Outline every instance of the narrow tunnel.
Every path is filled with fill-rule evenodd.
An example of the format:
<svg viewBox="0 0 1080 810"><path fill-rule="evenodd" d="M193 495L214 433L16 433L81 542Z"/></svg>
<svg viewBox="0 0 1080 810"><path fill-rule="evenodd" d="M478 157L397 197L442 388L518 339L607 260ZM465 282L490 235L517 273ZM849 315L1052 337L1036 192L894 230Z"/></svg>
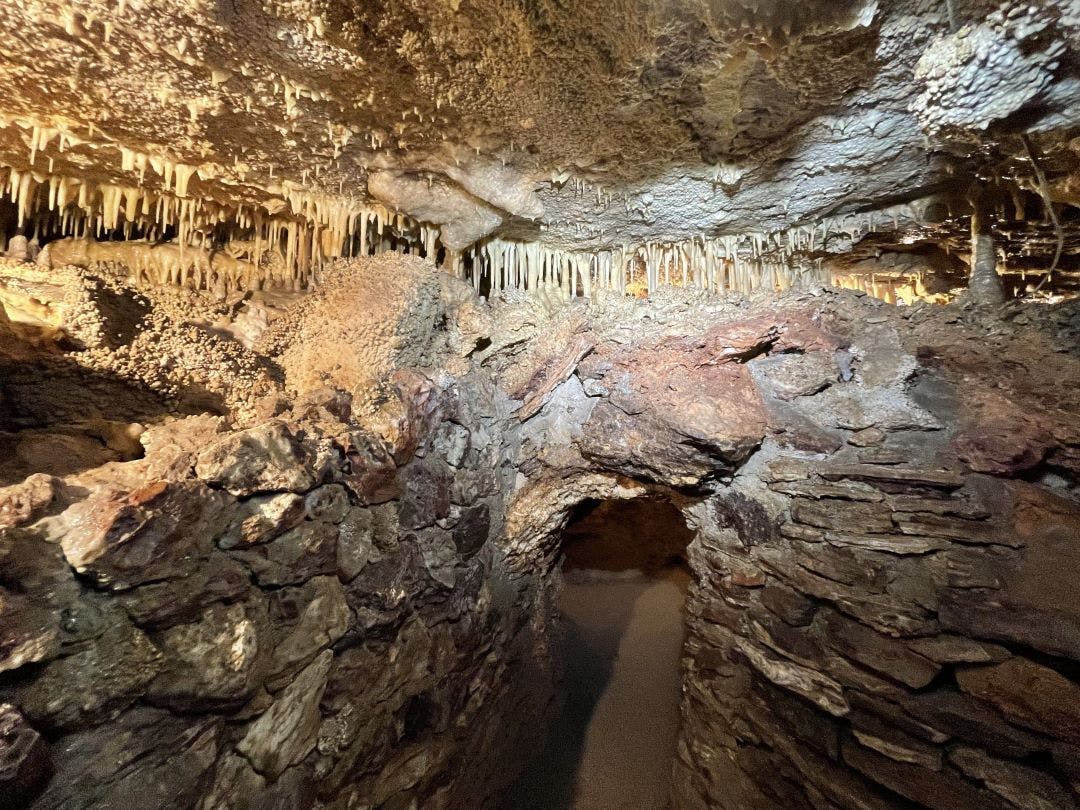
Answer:
<svg viewBox="0 0 1080 810"><path fill-rule="evenodd" d="M628 500L586 501L577 507L562 534L561 568L563 584L558 600L560 626L556 654L561 673L544 746L511 792L505 808L587 808L595 810L663 807L669 793L678 726L685 601L691 578L685 555L693 535L676 505L669 498L658 496Z"/></svg>

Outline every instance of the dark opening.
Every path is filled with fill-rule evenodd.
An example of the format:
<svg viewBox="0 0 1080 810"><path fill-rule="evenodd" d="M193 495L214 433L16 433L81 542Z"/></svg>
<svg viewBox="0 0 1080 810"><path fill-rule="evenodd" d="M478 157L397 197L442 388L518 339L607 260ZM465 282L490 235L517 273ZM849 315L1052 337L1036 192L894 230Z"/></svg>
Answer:
<svg viewBox="0 0 1080 810"><path fill-rule="evenodd" d="M563 533L563 585L559 600L561 628L558 657L563 672L545 744L516 785L506 806L522 810L660 808L666 806L678 727L685 594L692 577L685 562L687 547L693 536L678 509L666 498L643 498L627 501L588 502L580 507Z"/></svg>

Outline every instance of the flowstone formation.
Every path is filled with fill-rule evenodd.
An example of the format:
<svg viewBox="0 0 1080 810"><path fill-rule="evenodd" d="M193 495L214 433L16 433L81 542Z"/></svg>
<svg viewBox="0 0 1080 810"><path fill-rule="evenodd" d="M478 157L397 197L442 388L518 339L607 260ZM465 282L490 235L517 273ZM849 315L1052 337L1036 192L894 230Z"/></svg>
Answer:
<svg viewBox="0 0 1080 810"><path fill-rule="evenodd" d="M670 796L673 808L1066 809L1080 805L1080 227L1080 11L1072 0L685 0L600 2L280 0L8 0L0 9L9 36L0 52L0 668L0 805L31 808L511 808L559 703L563 530L586 503L633 499L670 504L691 532L679 741Z"/></svg>

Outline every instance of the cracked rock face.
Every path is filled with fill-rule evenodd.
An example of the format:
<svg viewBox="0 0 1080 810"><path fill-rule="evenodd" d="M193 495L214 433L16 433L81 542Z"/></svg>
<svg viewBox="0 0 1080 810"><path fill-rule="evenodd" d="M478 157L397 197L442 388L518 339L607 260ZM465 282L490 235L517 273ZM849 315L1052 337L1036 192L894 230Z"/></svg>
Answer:
<svg viewBox="0 0 1080 810"><path fill-rule="evenodd" d="M1072 0L402 0L5 0L0 10L0 406L0 805L43 808L502 808L557 702L561 530L586 501L668 502L692 532L679 744L671 800L676 809L1076 808L1080 803L1080 551L1080 307L1080 218L1080 13Z"/></svg>

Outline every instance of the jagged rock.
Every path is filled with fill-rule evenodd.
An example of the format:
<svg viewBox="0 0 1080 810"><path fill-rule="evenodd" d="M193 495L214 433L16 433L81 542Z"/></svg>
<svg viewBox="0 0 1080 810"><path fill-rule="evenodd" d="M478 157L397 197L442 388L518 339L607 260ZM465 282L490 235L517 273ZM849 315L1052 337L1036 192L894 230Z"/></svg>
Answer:
<svg viewBox="0 0 1080 810"><path fill-rule="evenodd" d="M829 530L844 531L857 526L861 531L873 533L888 533L893 530L892 510L886 505L872 502L856 502L843 499L823 498L818 500L797 499L792 506L791 512L793 519L802 524Z"/></svg>
<svg viewBox="0 0 1080 810"><path fill-rule="evenodd" d="M48 747L38 732L33 729L19 711L10 704L0 703L0 789L8 802L15 806L27 806L46 784L52 774L53 768Z"/></svg>
<svg viewBox="0 0 1080 810"><path fill-rule="evenodd" d="M536 414L550 398L553 391L571 375L578 364L594 347L593 341L586 335L577 335L556 354L552 355L539 363L533 376L521 386L513 389L508 392L513 399L521 400L522 404L517 415L519 420L523 422Z"/></svg>
<svg viewBox="0 0 1080 810"><path fill-rule="evenodd" d="M45 511L56 497L59 480L49 475L38 473L31 475L19 484L0 488L0 530L17 527L31 522Z"/></svg>
<svg viewBox="0 0 1080 810"><path fill-rule="evenodd" d="M771 542L776 536L776 521L758 501L738 491L732 491L714 497L709 501L717 527L734 529L744 547L749 548Z"/></svg>
<svg viewBox="0 0 1080 810"><path fill-rule="evenodd" d="M843 745L843 760L867 777L921 806L937 810L952 810L993 806L994 796L972 786L955 772L937 772L917 765L900 762L880 754L852 741L845 741Z"/></svg>
<svg viewBox="0 0 1080 810"><path fill-rule="evenodd" d="M798 694L833 715L840 716L847 714L849 707L840 685L828 677L812 669L772 655L765 649L742 638L736 638L735 643L738 649L759 672L775 684Z"/></svg>
<svg viewBox="0 0 1080 810"><path fill-rule="evenodd" d="M344 517L349 507L348 497L344 487L338 484L330 484L311 491L304 498L304 513L308 519L332 523L340 523Z"/></svg>
<svg viewBox="0 0 1080 810"><path fill-rule="evenodd" d="M850 479L872 482L885 482L950 490L959 488L966 482L963 476L948 470L912 468L866 464L851 464L829 463L818 466L815 471L824 478L831 481Z"/></svg>
<svg viewBox="0 0 1080 810"><path fill-rule="evenodd" d="M834 385L812 398L814 412L825 426L855 431L876 428L886 431L913 430L941 430L942 424L933 415L918 406L905 395L895 390L865 389L860 386Z"/></svg>
<svg viewBox="0 0 1080 810"><path fill-rule="evenodd" d="M943 762L943 753L941 749L915 738L876 716L853 712L851 716L852 735L863 746L898 762L915 765L934 771L941 771Z"/></svg>
<svg viewBox="0 0 1080 810"><path fill-rule="evenodd" d="M906 534L947 538L956 542L972 544L988 543L1018 547L1023 544L1023 540L987 522L921 513L894 512L893 518L899 530Z"/></svg>
<svg viewBox="0 0 1080 810"><path fill-rule="evenodd" d="M947 548L950 544L947 539L935 537L923 537L907 534L856 534L830 531L825 533L824 539L831 544L840 547L847 547L900 555L921 555Z"/></svg>
<svg viewBox="0 0 1080 810"><path fill-rule="evenodd" d="M349 627L351 616L343 588L335 577L319 576L300 587L279 589L270 596L269 615L277 635L270 654L268 673L271 689L285 684L298 670L305 666L322 650L338 641Z"/></svg>
<svg viewBox="0 0 1080 810"><path fill-rule="evenodd" d="M813 395L821 391L839 379L839 371L832 355L825 352L811 352L804 354L778 354L756 359L749 364L753 375L765 392L783 401L793 400L797 397Z"/></svg>
<svg viewBox="0 0 1080 810"><path fill-rule="evenodd" d="M343 448L348 468L343 477L343 482L355 496L360 504L366 506L384 503L399 497L400 489L396 475L397 469L391 449L385 443L358 430L338 438Z"/></svg>
<svg viewBox="0 0 1080 810"><path fill-rule="evenodd" d="M127 494L105 491L69 508L63 515L67 528L60 542L67 560L76 570L93 578L98 584L117 589L127 589L144 583L188 575L211 553L214 538L220 531L219 520L225 508L225 497L199 482L155 482Z"/></svg>
<svg viewBox="0 0 1080 810"><path fill-rule="evenodd" d="M1052 434L1043 426L1022 417L1016 419L1014 414L1008 414L998 422L982 422L953 438L952 447L958 457L973 471L998 475L1012 475L1032 468L1039 464L1055 444Z"/></svg>
<svg viewBox="0 0 1080 810"><path fill-rule="evenodd" d="M1080 687L1054 670L1018 656L1001 663L983 667L962 668L957 671L956 678L962 690L996 706L1012 721L1024 727L1074 743L1080 742Z"/></svg>
<svg viewBox="0 0 1080 810"><path fill-rule="evenodd" d="M301 583L319 575L336 573L338 527L332 524L315 521L306 521L275 539L243 550L234 550L229 553L250 569L257 583L263 586L276 586Z"/></svg>
<svg viewBox="0 0 1080 810"><path fill-rule="evenodd" d="M203 776L212 766L220 745L221 721L215 718L177 717L169 712L138 706L119 716L108 725L76 732L61 739L52 749L56 774L35 804L44 807L186 807L195 805L203 790Z"/></svg>
<svg viewBox="0 0 1080 810"><path fill-rule="evenodd" d="M248 496L259 492L286 491L303 492L315 485L310 456L297 439L282 422L273 421L250 429L229 435L199 453L195 466L196 474L203 480L220 486L237 496Z"/></svg>
<svg viewBox="0 0 1080 810"><path fill-rule="evenodd" d="M481 503L464 510L460 519L453 531L453 541L459 555L467 559L479 551L488 540L491 529L491 521L490 510L487 504Z"/></svg>
<svg viewBox="0 0 1080 810"><path fill-rule="evenodd" d="M112 714L132 704L141 694L161 669L162 655L143 633L129 624L118 622L110 625L83 650L50 662L35 679L17 690L17 702L34 724L55 729L66 729L103 721Z"/></svg>
<svg viewBox="0 0 1080 810"><path fill-rule="evenodd" d="M403 469L400 476L402 495L398 510L400 523L404 529L414 530L432 526L436 521L447 517L450 509L451 471L439 462L412 463Z"/></svg>
<svg viewBox="0 0 1080 810"><path fill-rule="evenodd" d="M211 606L193 623L176 625L154 636L155 644L164 656L162 670L148 688L147 696L150 702L184 712L195 712L241 706L262 683L271 646L264 608L259 600L253 602Z"/></svg>
<svg viewBox="0 0 1080 810"><path fill-rule="evenodd" d="M940 669L940 665L911 651L906 644L890 638L834 612L826 610L820 613L823 640L842 654L868 668L916 689L929 685Z"/></svg>
<svg viewBox="0 0 1080 810"><path fill-rule="evenodd" d="M931 660L941 664L962 663L995 663L1005 660L1010 654L1006 649L997 645L977 641L962 636L943 634L937 636L912 640L907 643L913 651Z"/></svg>
<svg viewBox="0 0 1080 810"><path fill-rule="evenodd" d="M377 553L374 540L376 531L375 523L376 519L373 510L354 508L348 511L338 528L337 561L337 573L342 582L349 582L357 576L368 561Z"/></svg>
<svg viewBox="0 0 1080 810"><path fill-rule="evenodd" d="M887 434L880 429L871 427L855 432L848 440L851 445L858 447L873 447L881 444L885 441Z"/></svg>
<svg viewBox="0 0 1080 810"><path fill-rule="evenodd" d="M296 768L288 769L276 779L268 779L257 773L243 756L233 753L226 753L218 762L214 772L214 778L204 794L198 798L197 810L258 810L262 808L300 808L310 801L309 788L300 769Z"/></svg>
<svg viewBox="0 0 1080 810"><path fill-rule="evenodd" d="M764 606L788 624L797 627L809 625L812 619L817 606L814 601L783 585L775 582L769 582L762 591L761 601Z"/></svg>
<svg viewBox="0 0 1080 810"><path fill-rule="evenodd" d="M958 747L951 750L949 756L950 761L971 778L981 781L992 791L1019 807L1035 810L1066 810L1077 807L1076 800L1056 781L1042 772L1016 763L1000 760L989 756L980 750L968 747Z"/></svg>
<svg viewBox="0 0 1080 810"><path fill-rule="evenodd" d="M875 502L883 501L886 497L882 492L866 484L860 482L841 479L835 483L805 480L789 482L781 481L770 484L770 489L790 496L817 499L825 498Z"/></svg>
<svg viewBox="0 0 1080 810"><path fill-rule="evenodd" d="M272 706L258 719L248 726L246 733L237 745L237 749L258 773L274 778L304 758L315 747L320 721L319 702L322 697L333 656L329 650L325 650L277 696Z"/></svg>
<svg viewBox="0 0 1080 810"><path fill-rule="evenodd" d="M141 627L160 629L179 623L193 621L203 609L214 603L235 601L250 590L250 574L244 566L224 554L212 553L190 576L150 583L120 594L119 600L133 622Z"/></svg>
<svg viewBox="0 0 1080 810"><path fill-rule="evenodd" d="M271 495L251 497L242 504L242 511L237 517L236 521L219 540L220 547L225 549L249 546L274 539L303 521L305 514L305 498L294 493L280 493Z"/></svg>
<svg viewBox="0 0 1080 810"><path fill-rule="evenodd" d="M954 691L938 691L910 696L902 702L904 711L921 722L941 732L943 738L956 737L1010 757L1021 758L1034 752L1049 749L1050 741L1040 742L1036 736L1009 725L1002 716L988 704Z"/></svg>
<svg viewBox="0 0 1080 810"><path fill-rule="evenodd" d="M603 376L611 391L606 401L594 407L579 444L584 455L613 470L678 485L693 485L712 471L728 469L744 460L763 438L766 421L760 396L746 370L722 359L738 356L738 350L718 349L715 344L724 342L722 337L707 338L699 363L676 342L642 349L640 358L631 353L617 357L617 363ZM752 351L760 337L747 338L747 351Z"/></svg>
<svg viewBox="0 0 1080 810"><path fill-rule="evenodd" d="M26 664L40 661L53 657L60 650L60 639L58 623L52 612L42 606L35 606L30 598L23 594L15 593L0 587L0 672L16 669Z"/></svg>

